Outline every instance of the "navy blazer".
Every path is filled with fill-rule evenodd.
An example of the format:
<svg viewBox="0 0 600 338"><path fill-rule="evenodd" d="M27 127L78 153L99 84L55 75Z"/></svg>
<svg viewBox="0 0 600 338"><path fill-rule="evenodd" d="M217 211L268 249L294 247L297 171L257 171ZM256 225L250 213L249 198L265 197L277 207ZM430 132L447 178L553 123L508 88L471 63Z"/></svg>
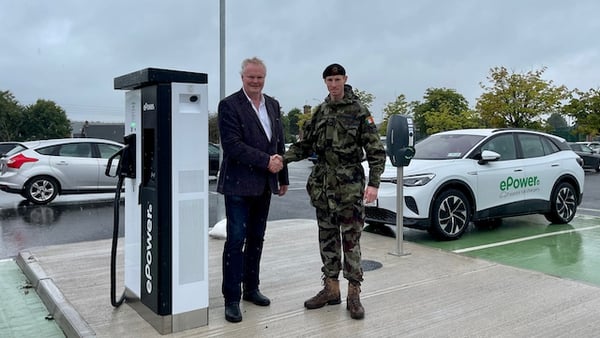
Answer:
<svg viewBox="0 0 600 338"><path fill-rule="evenodd" d="M272 136L270 142L264 131L257 114L242 89L224 99L218 104L218 123L223 154L223 158L219 174L217 192L228 195L257 196L263 193L267 185L272 193L278 193L280 185L289 185L287 165L276 175L267 170L271 154L285 154L285 143L281 118L281 110L278 101L264 94L266 109L271 122Z"/></svg>

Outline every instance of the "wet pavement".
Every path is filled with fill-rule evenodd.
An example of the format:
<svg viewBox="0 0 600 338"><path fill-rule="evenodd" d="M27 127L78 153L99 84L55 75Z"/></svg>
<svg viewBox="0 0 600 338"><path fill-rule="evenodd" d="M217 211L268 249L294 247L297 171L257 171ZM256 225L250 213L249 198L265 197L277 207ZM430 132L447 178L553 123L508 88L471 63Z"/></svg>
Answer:
<svg viewBox="0 0 600 338"><path fill-rule="evenodd" d="M445 242L435 241L416 232L412 231L405 232L405 240L470 256L484 259L515 267L542 272L548 274L594 284L600 286L600 270L597 265L600 258L600 218L591 216L579 215L569 224L560 225L556 224L549 225L542 215L530 215L505 219L499 228L491 230L480 230L471 228L460 240Z"/></svg>

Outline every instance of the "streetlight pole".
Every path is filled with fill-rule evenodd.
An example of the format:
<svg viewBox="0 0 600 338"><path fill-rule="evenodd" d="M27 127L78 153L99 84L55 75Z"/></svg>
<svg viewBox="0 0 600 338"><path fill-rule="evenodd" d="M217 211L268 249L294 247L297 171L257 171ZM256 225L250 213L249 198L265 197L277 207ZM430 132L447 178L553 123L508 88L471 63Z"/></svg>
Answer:
<svg viewBox="0 0 600 338"><path fill-rule="evenodd" d="M219 0L220 5L219 9L220 21L220 30L219 28L220 36L220 93L219 100L225 99L226 69L226 53L225 48L226 32L225 28L226 24L226 10L225 12L226 4L226 0ZM221 196L218 196L217 201L216 211L217 215L217 224L219 224L219 221L225 219L225 214L223 202ZM223 151L219 140L219 145L220 149L219 154L219 164L221 164L223 160ZM225 226L224 222L221 222L222 226ZM225 232L225 229L222 229L222 232Z"/></svg>
<svg viewBox="0 0 600 338"><path fill-rule="evenodd" d="M226 60L225 55L226 55L225 48L225 42L226 38L225 29L226 18L225 14L226 0L220 0L220 101L225 97L225 64Z"/></svg>

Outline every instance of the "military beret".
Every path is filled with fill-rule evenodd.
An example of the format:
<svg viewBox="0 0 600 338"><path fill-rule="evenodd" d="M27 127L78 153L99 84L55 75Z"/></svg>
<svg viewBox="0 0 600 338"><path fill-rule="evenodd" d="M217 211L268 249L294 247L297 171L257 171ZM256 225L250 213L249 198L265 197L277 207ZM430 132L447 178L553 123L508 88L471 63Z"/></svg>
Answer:
<svg viewBox="0 0 600 338"><path fill-rule="evenodd" d="M346 75L346 72L343 66L339 65L341 64L334 63L326 67L324 71L323 72L323 77L324 79L329 76L340 75Z"/></svg>

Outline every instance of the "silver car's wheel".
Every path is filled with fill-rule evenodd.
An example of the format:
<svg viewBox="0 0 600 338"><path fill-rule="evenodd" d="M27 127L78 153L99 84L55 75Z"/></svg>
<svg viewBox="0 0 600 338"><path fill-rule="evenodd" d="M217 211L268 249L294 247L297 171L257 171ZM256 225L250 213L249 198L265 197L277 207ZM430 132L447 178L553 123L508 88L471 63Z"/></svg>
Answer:
<svg viewBox="0 0 600 338"><path fill-rule="evenodd" d="M31 202L39 205L46 204L50 202L55 199L58 194L58 185L56 180L50 177L45 176L33 177L27 184L26 183L24 196Z"/></svg>
<svg viewBox="0 0 600 338"><path fill-rule="evenodd" d="M449 189L437 196L433 204L432 209L431 226L430 224L429 232L438 239L445 240L459 239L468 227L471 217L471 212L469 200L461 191L453 189Z"/></svg>
<svg viewBox="0 0 600 338"><path fill-rule="evenodd" d="M566 182L562 182L555 187L552 194L550 202L551 202L551 211L545 215L546 219L552 223L563 224L570 222L574 218L577 206L577 197L576 192L573 186Z"/></svg>

